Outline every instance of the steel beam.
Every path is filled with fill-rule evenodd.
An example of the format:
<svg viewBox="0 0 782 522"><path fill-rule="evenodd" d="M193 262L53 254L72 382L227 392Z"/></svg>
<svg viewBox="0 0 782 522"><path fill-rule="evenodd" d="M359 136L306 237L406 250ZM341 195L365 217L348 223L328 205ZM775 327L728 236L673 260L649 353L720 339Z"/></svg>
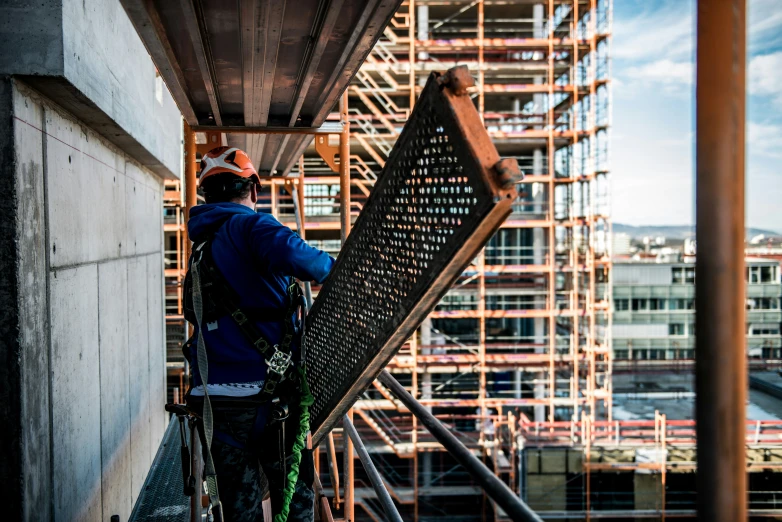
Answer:
<svg viewBox="0 0 782 522"><path fill-rule="evenodd" d="M207 42L205 42L201 32L199 21L194 4L194 0L180 0L181 7L183 12L183 22L192 44L207 94L215 123L222 126L222 120L219 101L219 94L217 89L209 47Z"/></svg>
<svg viewBox="0 0 782 522"><path fill-rule="evenodd" d="M205 131L220 132L230 134L261 134L284 135L312 135L339 134L343 132L343 124L335 122L330 122L317 127L278 127L256 126L225 126L219 125L215 126L203 125L197 125L192 127L194 131L199 132L207 132Z"/></svg>

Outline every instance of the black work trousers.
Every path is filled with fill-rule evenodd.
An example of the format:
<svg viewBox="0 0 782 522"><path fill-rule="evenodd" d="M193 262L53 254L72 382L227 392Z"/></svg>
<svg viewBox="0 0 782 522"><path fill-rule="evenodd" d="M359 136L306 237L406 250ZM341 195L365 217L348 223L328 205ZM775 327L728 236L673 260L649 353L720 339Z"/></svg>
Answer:
<svg viewBox="0 0 782 522"><path fill-rule="evenodd" d="M214 430L231 435L234 440L244 443L245 447L240 448L214 438L212 446L212 452L218 483L220 497L226 522L263 522L262 501L268 491L271 495L273 512L275 516L281 511L282 495L287 479L282 470L279 455L279 429L276 425L268 426L257 441L250 440L257 413L253 408L214 408ZM312 488L314 469L311 450L303 449L299 478L294 491L287 520L294 522L312 522L314 518L314 492ZM286 452L287 458L286 471L290 470L292 444L297 431L299 411L297 407L291 407L290 415L286 424Z"/></svg>

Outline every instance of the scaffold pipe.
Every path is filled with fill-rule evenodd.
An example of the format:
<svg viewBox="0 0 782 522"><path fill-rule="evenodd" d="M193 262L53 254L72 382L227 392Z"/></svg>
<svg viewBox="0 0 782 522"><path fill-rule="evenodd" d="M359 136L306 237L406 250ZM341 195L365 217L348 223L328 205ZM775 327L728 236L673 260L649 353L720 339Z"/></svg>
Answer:
<svg viewBox="0 0 782 522"><path fill-rule="evenodd" d="M746 411L747 383L745 257L745 144L746 66L746 0L699 0L697 10L696 134L696 233L697 253L695 277L695 353L698 519L713 522L742 522L747 520L747 503Z"/></svg>
<svg viewBox="0 0 782 522"><path fill-rule="evenodd" d="M383 370L378 377L381 383L388 387L392 394L403 403L438 441L468 472L486 493L493 500L502 508L511 520L525 522L542 522L541 518L535 513L503 482L464 445L449 430L412 396L402 386L387 370Z"/></svg>
<svg viewBox="0 0 782 522"><path fill-rule="evenodd" d="M344 423L343 425L349 437L352 441L358 454L360 460L369 478L373 488L379 500L382 505L388 519L394 522L403 522L403 521L384 483L370 456L349 417L346 414L343 419Z"/></svg>

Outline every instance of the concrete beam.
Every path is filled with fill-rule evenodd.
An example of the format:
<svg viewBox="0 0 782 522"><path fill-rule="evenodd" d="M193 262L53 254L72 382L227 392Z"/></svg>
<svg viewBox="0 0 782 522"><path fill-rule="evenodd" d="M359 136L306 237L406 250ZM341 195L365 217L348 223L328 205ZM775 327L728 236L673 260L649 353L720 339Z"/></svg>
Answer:
<svg viewBox="0 0 782 522"><path fill-rule="evenodd" d="M46 0L34 4L12 0L0 0L0 8L4 15L0 23L0 75L22 76L26 82L84 122L130 156L160 176L167 178L179 178L181 168L181 116L171 96L165 87L139 37L119 2L99 0Z"/></svg>

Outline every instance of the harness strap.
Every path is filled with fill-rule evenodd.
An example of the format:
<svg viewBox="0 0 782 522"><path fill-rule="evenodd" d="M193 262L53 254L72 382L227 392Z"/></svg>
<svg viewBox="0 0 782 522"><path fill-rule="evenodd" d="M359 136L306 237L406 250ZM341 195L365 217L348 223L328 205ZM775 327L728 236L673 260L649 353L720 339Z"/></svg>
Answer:
<svg viewBox="0 0 782 522"><path fill-rule="evenodd" d="M289 372L292 366L291 347L294 336L294 329L293 319L299 310L302 303L302 293L300 288L292 277L286 290L288 306L284 316L284 331L282 339L279 345L271 345L255 324L255 318L248 315L248 309L242 309L233 295L227 282L216 267L211 256L211 237L197 246L195 250L201 253L200 262L205 269L209 279L208 284L216 305L220 307L225 314L229 315L245 337L258 352L263 356L267 366L267 378L259 395L264 401L272 399L277 386Z"/></svg>
<svg viewBox="0 0 782 522"><path fill-rule="evenodd" d="M207 492L216 520L223 522L222 507L220 503L216 472L211 452L214 425L212 408L208 391L208 362L202 325L203 313L203 301L200 272L201 253L199 252L192 265L193 277L193 306L197 321L199 333L197 345L197 361L204 391L204 400L200 432L204 449L203 453L205 458L204 477L206 482Z"/></svg>
<svg viewBox="0 0 782 522"><path fill-rule="evenodd" d="M191 270L192 274L192 296L193 310L198 327L197 362L204 392L203 399L202 418L197 420L204 453L204 478L210 502L216 522L223 522L222 506L220 502L216 473L211 451L212 442L215 437L213 413L208 390L208 363L203 330L204 315L203 288L208 287L214 304L228 314L257 351L263 356L267 365L267 376L262 391L258 394L261 404L271 400L278 385L292 369L291 348L295 330L293 320L303 302L301 290L292 277L287 289L288 306L285 316L283 337L279 345L271 345L229 292L230 288L211 258L211 237L194 248ZM308 406L313 403L302 366L294 377L302 387L302 407L299 430L293 453L294 462L289 473L283 472L288 480L284 492L282 512L275 517L275 522L284 522L287 518L290 502L298 475L301 453L309 426ZM283 455L284 459L284 431L282 433ZM217 439L224 438L219 433ZM304 327L302 319L302 337Z"/></svg>

